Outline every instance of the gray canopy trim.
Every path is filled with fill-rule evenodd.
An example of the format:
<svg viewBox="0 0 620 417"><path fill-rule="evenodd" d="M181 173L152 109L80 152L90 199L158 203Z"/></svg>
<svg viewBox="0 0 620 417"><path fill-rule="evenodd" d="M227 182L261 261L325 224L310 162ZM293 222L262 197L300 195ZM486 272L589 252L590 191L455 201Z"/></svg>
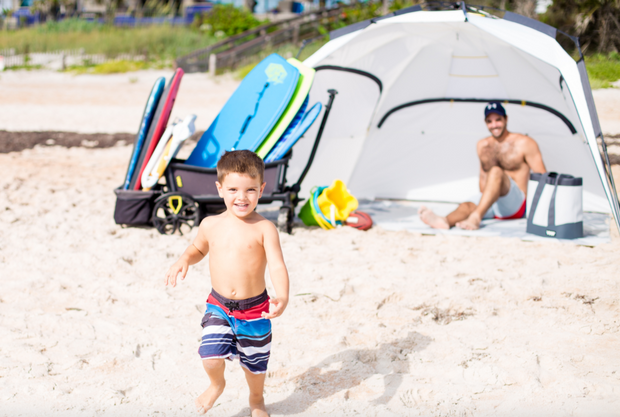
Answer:
<svg viewBox="0 0 620 417"><path fill-rule="evenodd" d="M371 20L367 20L361 22L355 23L350 25L333 31L329 33L329 39L332 40L356 31L364 29L374 22Z"/></svg>
<svg viewBox="0 0 620 417"><path fill-rule="evenodd" d="M557 30L556 28L536 20L508 11L506 11L503 18L505 20L511 21L531 28L547 35L555 39L557 34Z"/></svg>
<svg viewBox="0 0 620 417"><path fill-rule="evenodd" d="M352 68L336 66L332 65L322 65L324 66L319 66L315 68L314 67L315 71L326 70L332 70L352 73L367 77L371 79L378 85L380 93L382 93L382 88L383 88L381 80L379 78L372 74L362 70Z"/></svg>
<svg viewBox="0 0 620 417"><path fill-rule="evenodd" d="M592 92L590 85L585 63L584 59L580 59L577 63L578 70L580 75L583 88L594 131L596 137L602 136L602 131L598 117Z"/></svg>
<svg viewBox="0 0 620 417"><path fill-rule="evenodd" d="M396 16L409 13L414 12L422 11L422 6L420 5L416 5L398 10L392 13Z"/></svg>
<svg viewBox="0 0 620 417"><path fill-rule="evenodd" d="M475 99L453 98L436 98L434 99L426 99L402 104L391 109L383 116L377 126L379 129L383 125L390 115L402 109L418 105L431 103L444 102L487 103L492 101L496 101L504 103L516 104L538 108L546 111L556 116L562 120L573 134L578 132L568 118L558 111L548 106L538 103L519 100L493 99Z"/></svg>
<svg viewBox="0 0 620 417"><path fill-rule="evenodd" d="M618 228L620 231L620 203L618 199L615 182L612 172L606 144L604 138L598 117L586 67L585 62L582 56L577 63L578 70L580 75L583 88L594 132L596 137L601 139L601 143L602 151L600 156L602 160L608 185L610 189L610 194L609 198ZM606 181L602 177L600 181Z"/></svg>

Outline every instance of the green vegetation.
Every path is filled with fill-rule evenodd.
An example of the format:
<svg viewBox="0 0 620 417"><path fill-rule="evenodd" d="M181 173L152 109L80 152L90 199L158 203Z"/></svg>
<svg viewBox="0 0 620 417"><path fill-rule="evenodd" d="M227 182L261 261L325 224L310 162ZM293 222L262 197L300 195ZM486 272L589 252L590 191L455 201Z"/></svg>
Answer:
<svg viewBox="0 0 620 417"><path fill-rule="evenodd" d="M235 78L241 80L264 58L273 53L277 53L283 57L288 58L293 57L297 57L300 47L292 44L288 44L280 47L267 49L256 55L245 65L238 68L234 73ZM302 51L298 59L302 62L321 48L328 40L322 39L323 40L318 40L307 45Z"/></svg>
<svg viewBox="0 0 620 417"><path fill-rule="evenodd" d="M607 55L601 54L594 54L585 58L588 74L591 86L593 89L613 87L611 83L620 79L620 54L613 52Z"/></svg>
<svg viewBox="0 0 620 417"><path fill-rule="evenodd" d="M143 61L115 60L116 61L111 61L101 64L94 65L90 64L69 67L67 70L73 73L78 74L90 73L91 74L106 74L123 73L141 70L151 67L148 63Z"/></svg>
<svg viewBox="0 0 620 417"><path fill-rule="evenodd" d="M263 24L268 23L268 21L263 21L256 19L254 15L246 10L237 8L230 4L225 5L215 5L209 13L196 16L192 26L202 32L209 35L221 38L235 35Z"/></svg>
<svg viewBox="0 0 620 417"><path fill-rule="evenodd" d="M0 49L14 48L16 54L65 50L74 50L83 49L85 54L105 54L109 59L124 54L144 55L147 60L154 61L169 60L197 49L205 47L217 41L214 37L203 34L189 27L162 25L133 28L120 28L96 23L92 23L77 19L68 19L60 22L49 22L37 27L12 31L4 31L0 37Z"/></svg>
<svg viewBox="0 0 620 417"><path fill-rule="evenodd" d="M540 20L557 28L571 35L579 37L582 49L590 53L607 53L620 50L620 2L616 0L554 0L544 15L539 16ZM558 36L558 41L566 48L574 48L572 41L566 37Z"/></svg>

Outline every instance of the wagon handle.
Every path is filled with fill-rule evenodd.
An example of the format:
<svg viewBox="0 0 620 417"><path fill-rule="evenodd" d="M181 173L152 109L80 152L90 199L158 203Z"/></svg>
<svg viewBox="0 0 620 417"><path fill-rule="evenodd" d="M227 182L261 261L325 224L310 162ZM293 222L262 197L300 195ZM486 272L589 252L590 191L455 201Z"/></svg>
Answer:
<svg viewBox="0 0 620 417"><path fill-rule="evenodd" d="M336 94L338 94L337 90L333 89L328 89L329 98L328 102L325 107L325 112L316 138L309 158L307 164L299 178L296 184L291 187L291 190L298 194L301 188L301 184L308 172L312 164L314 158L328 118Z"/></svg>

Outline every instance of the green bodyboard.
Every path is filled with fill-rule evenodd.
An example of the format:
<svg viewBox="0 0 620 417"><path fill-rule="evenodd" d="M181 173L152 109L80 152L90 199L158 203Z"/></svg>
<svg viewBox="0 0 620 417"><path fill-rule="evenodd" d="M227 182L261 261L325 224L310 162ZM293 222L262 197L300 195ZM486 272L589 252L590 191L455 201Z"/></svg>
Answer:
<svg viewBox="0 0 620 417"><path fill-rule="evenodd" d="M278 141L293 120L308 95L314 79L315 73L314 69L306 66L296 59L291 58L286 61L295 67L299 70L299 79L291 100L278 121L269 134L256 151L256 154L263 159L265 158Z"/></svg>

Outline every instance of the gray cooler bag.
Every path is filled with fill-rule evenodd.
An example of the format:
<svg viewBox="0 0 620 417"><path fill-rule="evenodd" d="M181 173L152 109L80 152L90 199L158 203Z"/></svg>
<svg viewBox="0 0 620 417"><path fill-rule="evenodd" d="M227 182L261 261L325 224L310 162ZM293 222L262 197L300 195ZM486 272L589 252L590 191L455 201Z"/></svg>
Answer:
<svg viewBox="0 0 620 417"><path fill-rule="evenodd" d="M583 237L583 209L582 178L577 178L570 175L550 172L542 174L531 173L528 184L527 203L527 232L533 234L546 237L553 237L561 239L573 239Z"/></svg>

